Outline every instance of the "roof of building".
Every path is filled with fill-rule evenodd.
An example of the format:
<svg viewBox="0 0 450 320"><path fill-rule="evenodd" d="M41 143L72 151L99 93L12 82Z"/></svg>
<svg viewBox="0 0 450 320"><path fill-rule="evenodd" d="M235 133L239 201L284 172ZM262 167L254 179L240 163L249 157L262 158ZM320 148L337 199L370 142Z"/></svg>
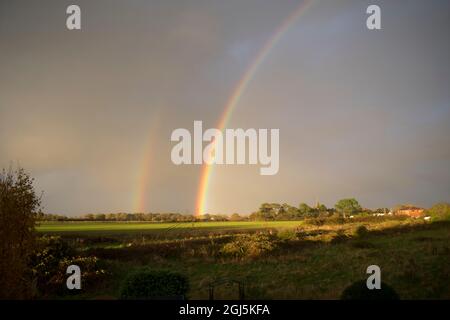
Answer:
<svg viewBox="0 0 450 320"><path fill-rule="evenodd" d="M399 211L404 210L424 210L423 208L412 206L406 206L402 207L398 209Z"/></svg>

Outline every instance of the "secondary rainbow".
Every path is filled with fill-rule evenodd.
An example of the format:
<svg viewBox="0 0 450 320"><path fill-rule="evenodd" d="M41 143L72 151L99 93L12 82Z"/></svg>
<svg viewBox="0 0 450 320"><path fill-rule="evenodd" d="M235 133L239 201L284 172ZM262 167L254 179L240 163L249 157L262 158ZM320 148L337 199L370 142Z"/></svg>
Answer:
<svg viewBox="0 0 450 320"><path fill-rule="evenodd" d="M307 10L311 6L312 0L305 0L284 20L269 39L265 43L248 67L232 92L226 104L223 112L216 128L222 131L224 130L232 115L242 95L261 64L284 34ZM205 163L202 166L199 185L196 200L195 214L198 215L204 214L206 210L206 203L208 196L208 191L213 171L214 165L209 165Z"/></svg>
<svg viewBox="0 0 450 320"><path fill-rule="evenodd" d="M133 204L132 205L134 213L145 213L149 206L149 190L153 164L151 159L154 159L155 145L155 137L159 128L159 113L157 110L152 116L152 120L149 125L150 129L148 135L147 144L145 145L144 154L141 161L138 166L139 170L138 171L137 179L138 181L136 191L132 200Z"/></svg>

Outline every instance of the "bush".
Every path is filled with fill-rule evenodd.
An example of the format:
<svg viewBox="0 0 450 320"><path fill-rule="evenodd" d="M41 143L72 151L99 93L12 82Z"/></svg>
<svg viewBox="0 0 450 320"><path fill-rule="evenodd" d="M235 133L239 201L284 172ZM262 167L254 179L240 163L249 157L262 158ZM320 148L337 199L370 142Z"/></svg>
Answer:
<svg viewBox="0 0 450 320"><path fill-rule="evenodd" d="M74 257L75 252L67 243L57 236L43 236L37 240L38 250L32 258L32 273L35 280L35 285L39 295L44 296L51 294L58 293L62 294L66 292L65 282L68 276L66 272L68 265L75 265L79 266L82 272L82 289L86 288L98 283L98 281L107 273L99 265L99 259L93 256L87 257Z"/></svg>
<svg viewBox="0 0 450 320"><path fill-rule="evenodd" d="M36 285L38 292L45 292L49 291L49 282L58 270L60 261L71 256L73 251L66 242L65 242L58 236L44 236L37 239L37 248L36 252L31 259L31 269Z"/></svg>
<svg viewBox="0 0 450 320"><path fill-rule="evenodd" d="M319 227L325 225L326 222L326 218L309 218L305 220L305 223L311 225Z"/></svg>
<svg viewBox="0 0 450 320"><path fill-rule="evenodd" d="M126 278L122 286L121 293L121 299L133 299L184 298L189 289L189 283L187 278L180 274L174 272L163 270L153 270L145 268L129 274Z"/></svg>
<svg viewBox="0 0 450 320"><path fill-rule="evenodd" d="M369 230L364 226L362 225L358 227L355 232L355 235L360 238L365 238L369 234Z"/></svg>
<svg viewBox="0 0 450 320"><path fill-rule="evenodd" d="M280 240L282 240L287 241L298 240L298 236L296 231L294 230L284 230L279 232L278 233L277 235Z"/></svg>
<svg viewBox="0 0 450 320"><path fill-rule="evenodd" d="M63 294L68 292L79 293L76 291L67 291L66 284L65 285L68 275L66 274L67 268L71 265L75 265L79 266L82 274L81 281L81 289L91 288L96 285L98 285L105 276L107 274L105 270L101 268L99 259L93 256L83 257L77 256L79 257L65 258L60 261L58 267L49 280L47 284L47 292Z"/></svg>
<svg viewBox="0 0 450 320"><path fill-rule="evenodd" d="M448 203L440 203L436 204L426 211L426 215L427 214L432 217L433 222L434 221L443 220L450 220L450 204Z"/></svg>
<svg viewBox="0 0 450 320"><path fill-rule="evenodd" d="M381 285L381 289L377 289L369 290L366 284L366 280L361 280L354 283L348 287L344 290L341 296L341 300L398 300L400 299L398 295L394 289L386 284L382 282Z"/></svg>
<svg viewBox="0 0 450 320"><path fill-rule="evenodd" d="M237 237L232 241L224 245L221 251L223 254L232 256L236 258L252 257L256 257L271 251L275 249L276 245L272 242L270 237L265 234L254 234L252 235L242 235Z"/></svg>
<svg viewBox="0 0 450 320"><path fill-rule="evenodd" d="M40 209L40 198L36 193L33 186L33 180L22 168L16 170L0 171L0 299L22 299L29 298L32 294L31 278L28 266L30 261L30 257L34 251L36 238L35 227L36 216Z"/></svg>

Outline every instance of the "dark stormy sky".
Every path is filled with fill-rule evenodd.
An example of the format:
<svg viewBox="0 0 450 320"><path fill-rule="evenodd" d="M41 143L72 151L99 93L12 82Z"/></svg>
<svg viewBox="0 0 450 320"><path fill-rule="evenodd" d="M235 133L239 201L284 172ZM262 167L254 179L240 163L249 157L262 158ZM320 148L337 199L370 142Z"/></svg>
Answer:
<svg viewBox="0 0 450 320"><path fill-rule="evenodd" d="M202 120L205 128L216 127L229 96L262 47L301 1L283 0L47 1L0 0L0 167L20 164L36 178L36 190L44 190L43 203L45 212L73 215L92 212L174 211L192 213L195 207L201 168L197 165L175 166L170 159L170 133L177 128L192 129L194 120ZM259 176L259 165L217 166L211 179L206 208L211 213L252 212L263 202L314 203L317 199L330 207L342 197L356 197L364 207L381 207L404 203L429 206L436 202L450 200L450 1L350 1L312 0L311 5L282 36L258 68L241 98L227 126L231 128L280 128L280 170L276 176ZM71 3L81 6L82 31L66 30L66 8ZM366 28L366 9L371 3L381 6L381 30L371 31Z"/></svg>

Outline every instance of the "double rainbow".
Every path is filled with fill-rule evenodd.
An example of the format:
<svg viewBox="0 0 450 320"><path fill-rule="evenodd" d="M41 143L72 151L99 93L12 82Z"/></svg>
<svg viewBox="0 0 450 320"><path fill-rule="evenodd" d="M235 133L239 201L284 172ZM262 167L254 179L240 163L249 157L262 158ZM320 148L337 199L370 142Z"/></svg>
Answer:
<svg viewBox="0 0 450 320"><path fill-rule="evenodd" d="M303 0L298 6L278 27L269 39L264 44L243 74L235 88L233 90L226 104L223 112L216 127L220 132L224 130L231 117L233 112L238 104L241 97L259 68L271 51L282 37L311 6L313 0ZM150 137L148 141L147 149L141 163L138 179L137 191L133 200L134 212L144 212L148 205L148 201L147 197L151 172L151 163L153 151L156 122L151 127ZM210 165L204 162L201 169L200 180L197 192L195 208L195 215L200 215L206 213L206 203L214 165Z"/></svg>

